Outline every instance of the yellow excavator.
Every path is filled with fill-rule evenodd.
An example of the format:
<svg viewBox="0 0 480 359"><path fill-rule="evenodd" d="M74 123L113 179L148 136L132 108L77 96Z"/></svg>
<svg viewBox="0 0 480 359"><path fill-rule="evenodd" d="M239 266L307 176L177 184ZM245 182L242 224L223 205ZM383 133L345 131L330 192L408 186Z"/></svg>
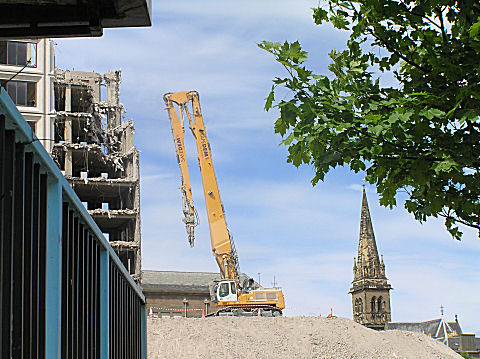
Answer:
<svg viewBox="0 0 480 359"><path fill-rule="evenodd" d="M262 288L251 278L245 278L241 284L238 257L231 234L228 229L212 161L211 152L200 107L199 96L195 90L174 93L168 93L164 95L165 104L168 112L179 166L181 174L181 184L180 189L182 193L184 218L189 242L192 248L194 244L194 229L199 223L193 200L184 141L185 130L184 125L184 113L187 117L189 125L194 137L196 144L209 225L212 251L220 270L221 279L212 284L212 299L217 305L216 315L257 315L280 316L285 307L283 292L275 288Z"/></svg>

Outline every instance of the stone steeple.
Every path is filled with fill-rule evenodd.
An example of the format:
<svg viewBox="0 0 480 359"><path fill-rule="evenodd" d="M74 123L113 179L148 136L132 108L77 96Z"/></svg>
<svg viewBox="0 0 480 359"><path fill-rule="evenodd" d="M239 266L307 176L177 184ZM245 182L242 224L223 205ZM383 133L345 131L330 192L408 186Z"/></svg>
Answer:
<svg viewBox="0 0 480 359"><path fill-rule="evenodd" d="M364 186L362 201L358 253L357 258L354 259L353 273L354 277L350 291L352 298L353 316L355 321L373 329L384 329L385 323L391 320L390 300L389 293L391 287L386 278L383 257L379 257L370 213Z"/></svg>
<svg viewBox="0 0 480 359"><path fill-rule="evenodd" d="M371 217L365 190L363 187L363 194L361 212L360 230L356 270L354 273L354 281L366 278L385 278L385 269L383 263L383 258L381 262L379 258Z"/></svg>

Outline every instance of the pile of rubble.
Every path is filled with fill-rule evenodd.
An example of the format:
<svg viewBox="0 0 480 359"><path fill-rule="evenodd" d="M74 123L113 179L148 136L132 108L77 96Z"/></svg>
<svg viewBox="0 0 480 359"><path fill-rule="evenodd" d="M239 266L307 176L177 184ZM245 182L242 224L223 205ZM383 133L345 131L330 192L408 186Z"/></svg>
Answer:
<svg viewBox="0 0 480 359"><path fill-rule="evenodd" d="M258 318L216 317L203 319L175 318L148 318L147 325L148 358L241 358L264 359L274 358L371 359L455 359L461 357L445 345L422 334L394 330L385 332L371 330L345 318L300 317Z"/></svg>

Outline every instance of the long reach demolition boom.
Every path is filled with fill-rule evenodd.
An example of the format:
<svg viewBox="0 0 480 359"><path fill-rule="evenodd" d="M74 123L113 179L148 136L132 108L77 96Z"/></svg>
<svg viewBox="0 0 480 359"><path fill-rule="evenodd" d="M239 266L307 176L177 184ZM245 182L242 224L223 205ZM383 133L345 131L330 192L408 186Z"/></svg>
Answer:
<svg viewBox="0 0 480 359"><path fill-rule="evenodd" d="M168 112L179 166L181 174L181 189L183 200L183 212L189 243L193 248L194 242L194 229L199 223L193 200L184 142L185 126L185 113L196 144L208 219L212 251L219 268L222 280L215 284L214 298L218 306L223 307L218 311L243 312L269 312L273 315L281 315L281 311L285 308L282 290L261 288L250 278L240 284L240 274L238 258L232 237L228 229L212 161L211 152L199 103L199 94L195 91L176 92L164 94L165 105ZM175 106L178 108L178 115Z"/></svg>

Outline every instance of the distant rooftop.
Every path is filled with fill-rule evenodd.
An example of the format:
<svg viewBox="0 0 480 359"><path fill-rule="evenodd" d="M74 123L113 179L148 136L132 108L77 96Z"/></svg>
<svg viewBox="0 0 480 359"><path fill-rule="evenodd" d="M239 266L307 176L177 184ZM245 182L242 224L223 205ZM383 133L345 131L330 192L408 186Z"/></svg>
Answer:
<svg viewBox="0 0 480 359"><path fill-rule="evenodd" d="M142 279L141 286L144 291L204 291L209 292L209 285L215 280L220 280L220 273L204 272L192 272L170 271L164 271L144 270L142 273ZM248 276L242 273L240 276L241 283Z"/></svg>
<svg viewBox="0 0 480 359"><path fill-rule="evenodd" d="M98 36L102 36L104 28L152 26L152 0L97 0L93 1L75 0L0 0L0 38L28 38L51 37Z"/></svg>
<svg viewBox="0 0 480 359"><path fill-rule="evenodd" d="M156 290L167 291L171 290L178 291L209 291L209 285L216 279L220 279L220 273L198 272L163 271L144 270L142 273L142 280L141 287L145 290Z"/></svg>
<svg viewBox="0 0 480 359"><path fill-rule="evenodd" d="M441 321L441 319L440 318L436 319L422 322L395 322L387 323L386 330L404 330L406 331L423 333L432 337L435 337L436 334ZM458 335L462 333L461 327L457 321L452 322L447 322L450 327L453 331L447 330L447 335Z"/></svg>

